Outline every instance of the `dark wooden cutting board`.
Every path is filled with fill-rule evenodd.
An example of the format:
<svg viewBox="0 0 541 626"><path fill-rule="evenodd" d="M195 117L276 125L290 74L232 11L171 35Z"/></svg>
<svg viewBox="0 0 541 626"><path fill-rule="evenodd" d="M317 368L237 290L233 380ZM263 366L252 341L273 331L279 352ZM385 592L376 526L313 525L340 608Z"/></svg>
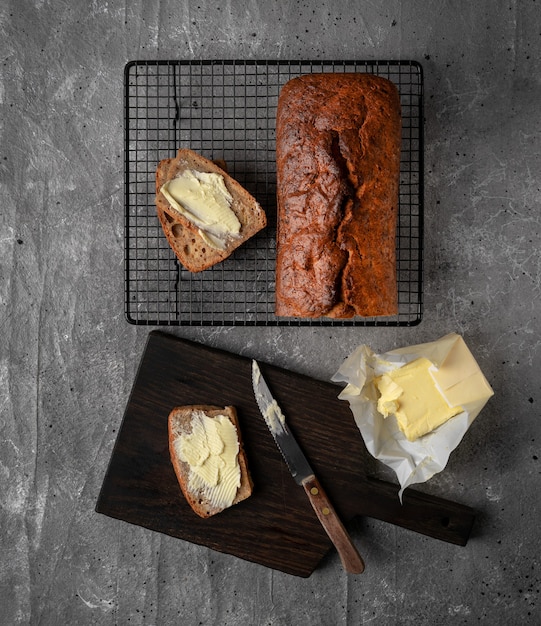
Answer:
<svg viewBox="0 0 541 626"><path fill-rule="evenodd" d="M159 331L152 331L148 339L96 506L97 512L295 575L308 577L332 546L303 491L293 480L259 412L252 393L250 359L172 336ZM340 387L303 376L260 362L261 370L298 440L344 523L360 515L380 519L450 543L466 545L475 515L471 508L407 489L402 506L398 498L398 486L369 478L367 474L372 459L366 450L347 403L337 399ZM201 519L193 513L182 495L171 464L168 449L167 418L172 407L190 404L234 405L237 409L249 465L255 486L253 495L243 502L209 519Z"/></svg>

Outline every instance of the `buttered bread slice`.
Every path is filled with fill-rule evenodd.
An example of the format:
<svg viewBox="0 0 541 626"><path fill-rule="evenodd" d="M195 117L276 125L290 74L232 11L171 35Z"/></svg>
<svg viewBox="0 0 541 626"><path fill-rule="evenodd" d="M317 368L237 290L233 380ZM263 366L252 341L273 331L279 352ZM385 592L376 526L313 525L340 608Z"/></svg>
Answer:
<svg viewBox="0 0 541 626"><path fill-rule="evenodd" d="M161 160L156 171L156 196L155 201L158 217L165 235L174 253L185 268L192 272L200 272L227 258L233 251L266 226L266 214L256 199L222 168L218 164L188 149L180 149L174 159Z"/></svg>
<svg viewBox="0 0 541 626"><path fill-rule="evenodd" d="M252 493L253 485L248 469L246 456L243 448L239 424L235 408L231 406L221 407L205 405L192 405L173 408L168 419L169 447L172 463L181 489L188 503L196 514L204 518L212 516L249 497Z"/></svg>

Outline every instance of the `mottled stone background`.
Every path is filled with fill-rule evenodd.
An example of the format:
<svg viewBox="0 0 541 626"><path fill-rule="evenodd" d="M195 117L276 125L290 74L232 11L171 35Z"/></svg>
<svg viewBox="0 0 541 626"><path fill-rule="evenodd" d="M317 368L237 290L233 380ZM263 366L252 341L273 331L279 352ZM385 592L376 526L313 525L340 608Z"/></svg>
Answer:
<svg viewBox="0 0 541 626"><path fill-rule="evenodd" d="M194 624L283 626L348 624L541 624L539 525L541 429L540 250L541 193L541 5L534 0L349 2L345 0L287 1L123 0L3 0L0 6L0 596L1 624ZM333 552L308 580L298 579L98 515L93 510L149 328L129 326L124 317L123 226L123 68L129 60L158 58L331 59L415 59L425 69L425 317L421 325L408 329L213 328L177 329L176 334L266 360L327 381L353 347L366 342L379 351L436 338L451 331L462 333L497 393L476 421L444 471L423 488L476 508L479 513L473 536L465 549L448 545L378 522L361 519L352 531L369 565L363 577L347 577Z"/></svg>

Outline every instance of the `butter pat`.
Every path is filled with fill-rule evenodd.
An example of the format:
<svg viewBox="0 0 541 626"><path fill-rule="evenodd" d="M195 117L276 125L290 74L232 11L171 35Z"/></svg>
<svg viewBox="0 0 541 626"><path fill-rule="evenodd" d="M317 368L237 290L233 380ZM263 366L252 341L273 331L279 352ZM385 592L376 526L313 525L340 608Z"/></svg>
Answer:
<svg viewBox="0 0 541 626"><path fill-rule="evenodd" d="M423 356L414 360L375 379L375 383L380 395L377 405L378 410L385 418L392 414L396 416L399 427L409 441L413 441L437 428L456 415L464 411L460 404L451 404L441 391L435 379L436 369L432 362ZM441 374L441 380L447 380L452 384L459 374L453 369L460 365L460 359L455 363L443 364L437 373ZM455 400L458 394L454 394Z"/></svg>
<svg viewBox="0 0 541 626"><path fill-rule="evenodd" d="M215 507L226 508L231 506L240 486L241 478L241 471L238 461L239 445L237 433L234 425L226 415L219 415L213 418L209 417L202 411L198 411L192 416L192 433L180 435L174 442L175 450L179 458L190 466L190 470L188 486L191 491L200 491Z"/></svg>
<svg viewBox="0 0 541 626"><path fill-rule="evenodd" d="M184 170L180 175L164 184L160 191L171 205L175 209L196 226L201 237L212 247L218 249L225 249L228 238L239 236L241 224L231 207L233 199L226 186L223 176L216 173L202 172L194 170Z"/></svg>

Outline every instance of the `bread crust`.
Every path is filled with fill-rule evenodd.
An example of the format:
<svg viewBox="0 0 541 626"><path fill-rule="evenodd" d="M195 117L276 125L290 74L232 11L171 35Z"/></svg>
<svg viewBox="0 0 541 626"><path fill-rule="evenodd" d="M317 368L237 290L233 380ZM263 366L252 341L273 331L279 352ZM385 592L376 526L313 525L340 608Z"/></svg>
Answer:
<svg viewBox="0 0 541 626"><path fill-rule="evenodd" d="M188 487L190 468L188 464L179 459L175 451L174 442L181 434L189 434L192 429L192 417L194 412L201 411L211 418L220 415L226 415L235 427L239 444L238 460L241 474L241 481L232 505L236 504L249 497L253 490L253 482L249 470L245 451L243 445L240 427L236 410L233 406L222 407L211 405L187 405L175 407L170 413L168 419L168 437L170 457L178 482L186 500L194 512L202 518L207 518L223 511L223 508L213 506L208 500L197 493L193 493Z"/></svg>
<svg viewBox="0 0 541 626"><path fill-rule="evenodd" d="M401 132L400 98L396 86L386 79L368 74L309 74L290 80L280 92L277 115L277 189L278 211L277 232L276 311L277 316L349 318L356 315L366 317L398 314L398 299L396 269L396 232L398 208Z"/></svg>
<svg viewBox="0 0 541 626"><path fill-rule="evenodd" d="M255 198L224 170L217 164L222 162L214 162L188 149L180 149L175 158L161 160L157 166L155 178L156 189L155 202L158 218L168 242L176 256L185 268L192 272L200 272L222 261L231 255L233 251L266 226L267 222L265 212ZM171 206L160 190L165 182L178 176L187 169L215 173L223 176L225 184L233 199L231 207L241 224L240 235L228 239L224 250L219 250L208 245L201 237L196 226Z"/></svg>

